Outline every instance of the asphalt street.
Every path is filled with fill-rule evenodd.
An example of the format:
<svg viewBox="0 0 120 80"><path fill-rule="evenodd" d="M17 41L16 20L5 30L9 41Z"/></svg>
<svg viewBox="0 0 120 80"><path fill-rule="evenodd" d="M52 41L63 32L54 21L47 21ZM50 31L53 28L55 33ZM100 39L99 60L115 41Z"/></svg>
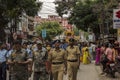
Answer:
<svg viewBox="0 0 120 80"><path fill-rule="evenodd" d="M80 68L78 71L77 80L120 80L120 75L119 77L120 74L116 73L116 78L114 79L109 76L99 74L101 73L101 69L100 66L96 66L94 63L94 61L90 64L85 65L81 63ZM65 75L64 78L64 80L68 80L67 77L67 75ZM33 76L32 76L30 80L33 80ZM7 80L9 80L8 76L7 75Z"/></svg>

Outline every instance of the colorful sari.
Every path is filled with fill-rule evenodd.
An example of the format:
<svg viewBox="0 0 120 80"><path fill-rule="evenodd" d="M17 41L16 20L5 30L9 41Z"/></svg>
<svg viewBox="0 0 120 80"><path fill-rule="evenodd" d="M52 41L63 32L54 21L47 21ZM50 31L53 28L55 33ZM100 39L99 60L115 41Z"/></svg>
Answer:
<svg viewBox="0 0 120 80"><path fill-rule="evenodd" d="M95 63L97 66L100 62L101 50L101 48L97 48L96 51L96 56Z"/></svg>
<svg viewBox="0 0 120 80"><path fill-rule="evenodd" d="M90 62L90 53L89 55L88 47L84 47L83 50L83 64L89 64Z"/></svg>

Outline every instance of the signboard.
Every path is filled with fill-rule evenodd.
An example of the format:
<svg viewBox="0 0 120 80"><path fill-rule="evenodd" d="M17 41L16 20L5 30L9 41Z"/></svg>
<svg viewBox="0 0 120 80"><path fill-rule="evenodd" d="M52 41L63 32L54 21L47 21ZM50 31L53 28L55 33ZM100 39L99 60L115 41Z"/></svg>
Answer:
<svg viewBox="0 0 120 80"><path fill-rule="evenodd" d="M115 29L120 28L120 9L114 9L113 12L113 28Z"/></svg>
<svg viewBox="0 0 120 80"><path fill-rule="evenodd" d="M46 29L43 29L42 32L42 38L45 38L46 36Z"/></svg>
<svg viewBox="0 0 120 80"><path fill-rule="evenodd" d="M88 36L88 41L93 42L95 41L95 37L94 33L90 33Z"/></svg>
<svg viewBox="0 0 120 80"><path fill-rule="evenodd" d="M91 35L88 35L88 40L92 42L93 40L93 35L89 34Z"/></svg>

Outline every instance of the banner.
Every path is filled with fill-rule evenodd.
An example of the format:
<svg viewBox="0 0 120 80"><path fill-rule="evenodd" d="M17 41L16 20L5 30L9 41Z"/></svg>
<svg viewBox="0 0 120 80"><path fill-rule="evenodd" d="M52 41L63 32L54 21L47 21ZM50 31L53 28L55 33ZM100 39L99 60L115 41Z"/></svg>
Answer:
<svg viewBox="0 0 120 80"><path fill-rule="evenodd" d="M113 12L113 28L115 29L120 28L120 9L114 9Z"/></svg>
<svg viewBox="0 0 120 80"><path fill-rule="evenodd" d="M46 36L46 29L43 29L42 32L42 38L45 38Z"/></svg>

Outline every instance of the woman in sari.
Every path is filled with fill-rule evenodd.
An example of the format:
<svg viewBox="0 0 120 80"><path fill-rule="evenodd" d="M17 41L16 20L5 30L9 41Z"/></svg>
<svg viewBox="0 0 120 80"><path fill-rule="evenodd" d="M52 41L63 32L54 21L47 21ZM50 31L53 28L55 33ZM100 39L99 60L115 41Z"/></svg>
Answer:
<svg viewBox="0 0 120 80"><path fill-rule="evenodd" d="M83 64L89 64L90 62L90 56L89 51L87 45L88 44L85 44L82 50L84 51L82 51L83 53Z"/></svg>
<svg viewBox="0 0 120 80"><path fill-rule="evenodd" d="M98 65L100 64L100 60L101 52L101 48L99 44L96 50L96 57L95 64Z"/></svg>
<svg viewBox="0 0 120 80"><path fill-rule="evenodd" d="M80 62L83 62L83 58L84 48L84 43L81 43L81 53L80 58Z"/></svg>

